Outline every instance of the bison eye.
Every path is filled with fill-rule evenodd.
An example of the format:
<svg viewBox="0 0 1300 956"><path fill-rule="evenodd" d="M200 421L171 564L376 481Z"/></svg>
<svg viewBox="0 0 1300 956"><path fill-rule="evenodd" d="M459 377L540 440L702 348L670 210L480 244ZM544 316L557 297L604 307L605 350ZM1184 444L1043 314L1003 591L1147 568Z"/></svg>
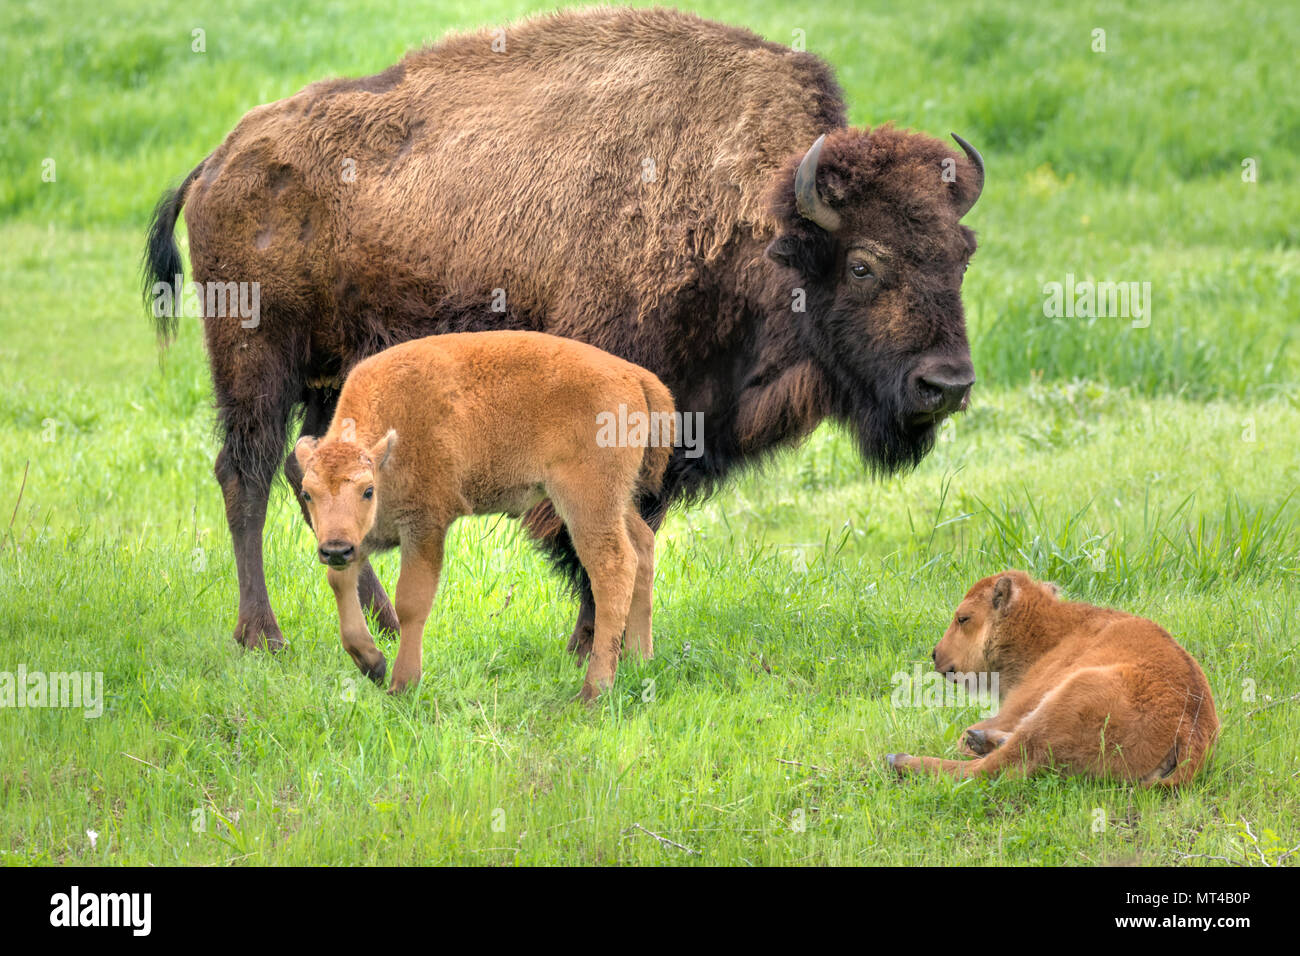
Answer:
<svg viewBox="0 0 1300 956"><path fill-rule="evenodd" d="M374 492L374 487L370 485L363 493L363 499L369 500L373 498Z"/></svg>
<svg viewBox="0 0 1300 956"><path fill-rule="evenodd" d="M851 264L850 269L851 273L855 279L863 280L875 277L870 266L864 262L859 261Z"/></svg>
<svg viewBox="0 0 1300 956"><path fill-rule="evenodd" d="M310 494L304 490L301 494L302 500L305 502L310 502L311 498Z"/></svg>
<svg viewBox="0 0 1300 956"><path fill-rule="evenodd" d="M958 625L963 625L970 620L970 615L961 615L956 618Z"/></svg>

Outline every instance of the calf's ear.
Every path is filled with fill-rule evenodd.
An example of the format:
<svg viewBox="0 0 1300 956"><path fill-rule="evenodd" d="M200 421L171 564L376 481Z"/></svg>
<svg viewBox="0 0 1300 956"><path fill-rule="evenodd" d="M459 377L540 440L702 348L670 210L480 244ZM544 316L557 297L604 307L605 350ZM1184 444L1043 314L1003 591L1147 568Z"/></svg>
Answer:
<svg viewBox="0 0 1300 956"><path fill-rule="evenodd" d="M992 606L995 611L1005 610L1011 603L1014 597L1014 585L1010 575L1002 575L996 580L992 596Z"/></svg>
<svg viewBox="0 0 1300 956"><path fill-rule="evenodd" d="M304 436L299 439L294 448L294 456L300 467L305 471L308 463L315 452L319 442L318 438L308 436Z"/></svg>
<svg viewBox="0 0 1300 956"><path fill-rule="evenodd" d="M369 453L376 470L384 468L391 458L397 442L397 432L391 428L384 437L371 448Z"/></svg>

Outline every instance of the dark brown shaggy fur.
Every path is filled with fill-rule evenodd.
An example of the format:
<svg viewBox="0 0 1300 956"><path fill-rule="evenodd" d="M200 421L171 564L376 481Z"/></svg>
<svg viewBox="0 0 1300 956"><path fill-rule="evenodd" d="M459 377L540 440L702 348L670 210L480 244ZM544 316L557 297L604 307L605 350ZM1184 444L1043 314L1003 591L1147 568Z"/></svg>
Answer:
<svg viewBox="0 0 1300 956"><path fill-rule="evenodd" d="M224 493L240 577L240 614L235 637L249 646L282 643L263 580L261 534L270 482L283 456L287 421L300 410L306 435L325 430L343 377L359 360L389 345L427 334L505 328L544 331L588 342L652 370L671 388L683 413L703 413L703 455L674 455L663 490L640 504L653 527L673 501L706 493L738 467L800 440L830 415L851 429L868 465L883 472L908 467L929 451L937 423L958 404L939 405L926 374L973 379L960 296L961 277L975 240L957 220L977 188L972 162L935 139L890 128L848 129L841 92L825 62L736 29L670 10L598 9L536 17L507 27L505 52L494 52L492 30L450 36L373 78L317 82L290 98L254 109L157 210L147 252L148 281L168 281L180 269L171 229L184 203L196 279L261 283L261 321L254 329L229 319L207 318L205 332L224 443L215 468ZM794 170L819 135L828 133L816 181L823 199L844 221L833 234L799 215L794 198ZM544 504L530 522L581 584L583 606L571 647L589 649L593 603L563 527ZM391 628L396 622L383 590L367 567L360 578L363 598ZM863 261L872 267L868 279L849 275Z"/></svg>

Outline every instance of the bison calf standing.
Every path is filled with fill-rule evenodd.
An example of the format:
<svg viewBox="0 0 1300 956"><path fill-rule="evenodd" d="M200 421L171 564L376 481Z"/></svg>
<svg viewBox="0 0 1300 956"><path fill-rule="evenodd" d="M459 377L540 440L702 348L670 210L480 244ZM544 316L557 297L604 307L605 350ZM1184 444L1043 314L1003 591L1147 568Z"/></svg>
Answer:
<svg viewBox="0 0 1300 956"><path fill-rule="evenodd" d="M548 497L564 522L592 585L597 610L593 648L581 696L588 701L612 684L625 625L629 652L650 657L654 534L635 506L639 494L658 492L675 436L675 403L665 386L650 372L586 344L540 333L499 331L427 337L396 346L359 363L345 381L331 425L323 438L302 437L293 451L302 474L302 495L338 605L342 643L362 671L379 683L388 665L369 632L358 597L358 576L368 554L400 545L401 565L395 605L401 629L390 691L400 691L420 678L422 636L439 578L447 529L461 515L500 513L519 515ZM622 445L609 442L606 423L615 416L632 424Z"/></svg>
<svg viewBox="0 0 1300 956"><path fill-rule="evenodd" d="M1056 585L1036 581L1018 570L982 579L968 591L934 654L935 668L956 681L996 673L1002 699L999 713L966 729L962 750L977 759L961 761L893 753L886 759L898 772L925 771L963 777L1013 770L1026 773L1053 764L1067 773L1116 778L1145 785L1174 786L1188 781L1203 764L1219 726L1208 682L1196 661L1154 622L1118 611L1060 599Z"/></svg>

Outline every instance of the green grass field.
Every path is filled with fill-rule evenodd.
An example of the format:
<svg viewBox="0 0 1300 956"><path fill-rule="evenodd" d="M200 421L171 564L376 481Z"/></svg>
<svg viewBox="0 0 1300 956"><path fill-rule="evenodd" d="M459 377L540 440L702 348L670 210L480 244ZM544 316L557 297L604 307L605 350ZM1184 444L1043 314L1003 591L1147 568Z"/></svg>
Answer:
<svg viewBox="0 0 1300 956"><path fill-rule="evenodd" d="M0 709L0 861L13 864L1087 864L1296 863L1300 841L1300 341L1300 88L1291 79L1300 12L1281 4L1160 1L1133 12L1120 3L835 4L716 0L693 8L788 43L797 35L836 66L857 125L890 120L940 136L956 129L985 152L989 185L968 220L981 237L964 289L979 384L972 404L915 474L873 482L842 435L831 429L700 506L672 514L659 540L655 660L621 668L615 690L591 710L573 701L582 673L563 650L576 605L509 520L467 520L455 528L415 695L392 700L364 682L339 645L334 605L308 532L282 484L274 492L267 536L268 586L291 648L275 658L234 646L235 570L215 480L211 393L196 319L160 361L135 278L147 217L160 191L190 170L249 109L325 76L373 73L449 29L505 21L547 5L516 2L389 4L13 1L0 10L0 445L0 671L103 672L104 715L92 720L71 709ZM1150 792L1054 775L986 781L895 780L881 761L890 750L950 756L976 708L894 706L892 676L924 663L969 584L1007 566L1054 579L1071 594L1157 619L1204 664L1224 728L1210 768L1182 793ZM1151 322L1044 317L1044 285L1067 277L1152 284ZM377 563L391 588L396 557Z"/></svg>

